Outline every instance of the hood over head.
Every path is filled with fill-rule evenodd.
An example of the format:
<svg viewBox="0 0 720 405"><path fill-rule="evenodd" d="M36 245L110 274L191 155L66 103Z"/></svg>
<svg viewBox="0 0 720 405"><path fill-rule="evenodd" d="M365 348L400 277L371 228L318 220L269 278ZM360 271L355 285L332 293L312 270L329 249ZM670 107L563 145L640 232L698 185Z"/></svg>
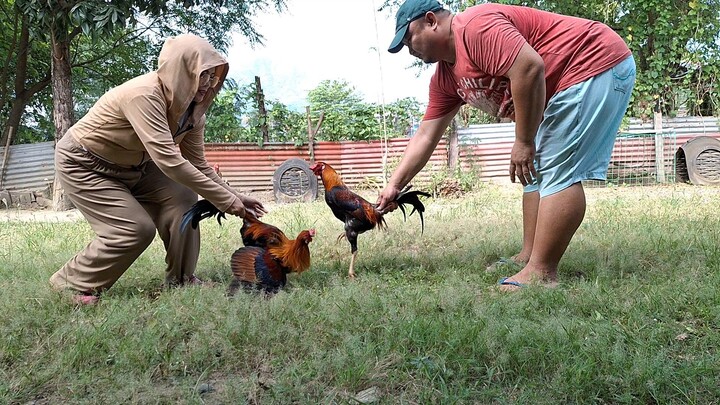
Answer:
<svg viewBox="0 0 720 405"><path fill-rule="evenodd" d="M229 69L228 61L205 39L193 34L184 34L168 38L161 49L158 59L158 68L157 73L163 85L165 96L168 102L168 111L172 123L176 123L180 116L187 110L197 91L200 79L200 75L203 71L215 68L214 74L219 79L216 85L209 88L203 100L195 106L193 113L193 123L205 113L215 97L222 87Z"/></svg>

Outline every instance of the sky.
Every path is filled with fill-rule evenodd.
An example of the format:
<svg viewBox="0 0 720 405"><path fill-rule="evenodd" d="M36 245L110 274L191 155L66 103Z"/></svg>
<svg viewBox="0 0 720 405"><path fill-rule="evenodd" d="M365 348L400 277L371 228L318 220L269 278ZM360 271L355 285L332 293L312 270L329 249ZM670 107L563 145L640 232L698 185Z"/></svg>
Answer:
<svg viewBox="0 0 720 405"><path fill-rule="evenodd" d="M241 84L254 83L254 77L259 75L266 100L277 100L299 111L307 105L306 94L324 80L345 80L369 103L389 103L404 97L414 97L422 103L427 103L428 85L434 66L421 72L416 68L409 68L415 59L407 52L407 48L396 54L388 53L387 49L394 35L395 27L394 15L390 15L387 11L377 12L383 0L287 0L287 10L279 15L274 10L257 16L253 20L257 30L265 37L264 46L257 45L254 50L241 34L235 34L232 47L228 50L229 76Z"/></svg>

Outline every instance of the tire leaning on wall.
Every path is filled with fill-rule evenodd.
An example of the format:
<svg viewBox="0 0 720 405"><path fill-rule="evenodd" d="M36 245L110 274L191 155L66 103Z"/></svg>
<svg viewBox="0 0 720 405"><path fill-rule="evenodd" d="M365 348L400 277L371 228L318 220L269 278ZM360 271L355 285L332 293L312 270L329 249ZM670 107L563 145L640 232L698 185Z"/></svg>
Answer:
<svg viewBox="0 0 720 405"><path fill-rule="evenodd" d="M310 169L308 162L299 158L292 158L285 161L278 167L273 175L273 191L276 202L282 203L301 202L310 202L316 200L318 193L318 179Z"/></svg>
<svg viewBox="0 0 720 405"><path fill-rule="evenodd" d="M688 141L679 148L676 153L676 182L687 182L697 185L720 185L720 140L707 136L699 136Z"/></svg>

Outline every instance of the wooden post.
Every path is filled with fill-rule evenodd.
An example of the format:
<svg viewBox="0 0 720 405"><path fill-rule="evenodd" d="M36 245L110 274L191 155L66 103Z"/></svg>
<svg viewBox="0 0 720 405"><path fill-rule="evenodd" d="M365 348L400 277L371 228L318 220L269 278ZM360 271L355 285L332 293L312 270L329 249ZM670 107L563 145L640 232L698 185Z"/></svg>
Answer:
<svg viewBox="0 0 720 405"><path fill-rule="evenodd" d="M261 128L263 144L269 143L269 135L267 122L268 122L266 110L264 100L264 95L262 90L260 78L259 76L255 76L256 92L258 111L260 117L261 123Z"/></svg>
<svg viewBox="0 0 720 405"><path fill-rule="evenodd" d="M306 110L308 129L308 143L310 163L314 163L315 159L314 152L314 136L316 135L320 128L324 119L324 112L321 112L317 124L313 129L310 107L306 105Z"/></svg>
<svg viewBox="0 0 720 405"><path fill-rule="evenodd" d="M664 145L663 127L662 120L662 113L660 107L660 102L659 99L654 114L654 128L655 150L655 157L656 179L657 183L665 183L665 168L664 164L665 160Z"/></svg>
<svg viewBox="0 0 720 405"><path fill-rule="evenodd" d="M8 158L9 160L10 148L9 150L12 140L14 127L8 127L8 134L4 151L3 156L2 166L0 166L0 190L4 184L5 173L7 166Z"/></svg>
<svg viewBox="0 0 720 405"><path fill-rule="evenodd" d="M309 159L311 164L315 164L314 151L314 133L312 129L312 124L310 112L310 107L306 105L306 112L308 128L308 139Z"/></svg>
<svg viewBox="0 0 720 405"><path fill-rule="evenodd" d="M459 141L458 136L457 125L455 120L453 120L450 130L449 135L448 160L448 166L450 170L454 172L457 168L459 163Z"/></svg>

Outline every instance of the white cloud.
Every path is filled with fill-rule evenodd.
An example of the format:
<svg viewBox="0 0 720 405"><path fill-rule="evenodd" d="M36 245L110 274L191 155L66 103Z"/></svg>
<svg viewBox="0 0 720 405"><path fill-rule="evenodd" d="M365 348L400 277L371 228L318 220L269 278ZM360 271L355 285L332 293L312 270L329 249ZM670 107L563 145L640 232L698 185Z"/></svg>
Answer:
<svg viewBox="0 0 720 405"><path fill-rule="evenodd" d="M288 0L288 10L282 14L270 13L257 16L254 21L258 30L265 38L265 45L252 49L245 38L239 35L234 36L234 46L227 51L230 68L229 76L243 84L254 82L254 76L260 77L266 99L276 99L285 104L301 109L307 104L305 95L323 80L346 80L369 102L391 102L404 97L414 97L423 103L427 103L427 88L434 66L421 72L419 78L417 68L408 68L415 60L405 49L396 55L388 53L387 48L394 35L394 15L389 15L387 11L376 11L383 0Z"/></svg>

